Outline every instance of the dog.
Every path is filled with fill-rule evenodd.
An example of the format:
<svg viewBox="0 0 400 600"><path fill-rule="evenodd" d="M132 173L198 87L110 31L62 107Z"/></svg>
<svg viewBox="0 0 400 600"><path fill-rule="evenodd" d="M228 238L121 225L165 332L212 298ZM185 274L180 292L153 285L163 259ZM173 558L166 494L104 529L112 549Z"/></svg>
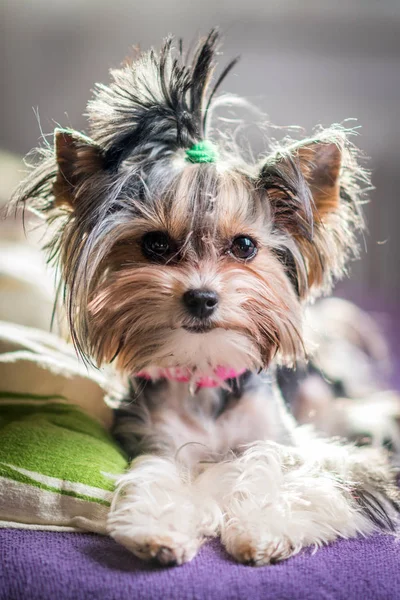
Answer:
<svg viewBox="0 0 400 600"><path fill-rule="evenodd" d="M357 255L357 235L364 225L359 207L370 181L349 138L352 132L338 126L316 130L308 140L274 142L264 156L250 161L232 139L210 128L213 110L224 103L215 93L237 60L232 61L212 84L219 35L213 29L188 58L168 37L158 54L152 49L111 72L111 85L98 85L88 106L89 136L67 129L55 129L54 144L42 148L32 171L16 192L15 201L43 216L49 225L48 256L59 265L71 337L82 358L99 366L110 363L130 380L129 391L116 412L114 434L133 459L129 471L118 480L108 520L109 535L143 559L154 559L163 565L179 565L192 559L206 538L219 535L228 553L240 562L259 566L289 558L307 546L318 547L339 538L349 538L378 531L395 532L399 501L395 474L384 451L320 437L309 427L299 426L284 401L282 376L307 361L307 341L302 329L305 305L331 290L333 283L344 275L349 258ZM227 97L226 104L239 102Z"/></svg>

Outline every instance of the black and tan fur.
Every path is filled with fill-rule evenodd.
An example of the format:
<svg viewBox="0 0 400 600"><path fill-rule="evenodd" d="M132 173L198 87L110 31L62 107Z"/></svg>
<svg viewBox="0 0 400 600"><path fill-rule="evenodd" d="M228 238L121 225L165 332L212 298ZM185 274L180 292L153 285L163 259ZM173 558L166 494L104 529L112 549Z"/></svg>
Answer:
<svg viewBox="0 0 400 600"><path fill-rule="evenodd" d="M187 467L240 455L244 444L267 439L296 448L297 430L273 384L277 365L293 366L307 358L302 330L303 307L307 301L329 291L334 281L343 276L348 259L357 254L356 234L363 228L360 207L369 180L348 137L352 133L339 126L318 130L310 139L273 144L262 157L250 163L210 127L216 90L235 62L231 62L212 86L218 35L214 30L198 46L190 62L185 60L181 44L175 52L172 39L167 39L159 55L152 50L111 73L111 85L98 85L88 107L89 137L70 130L56 130L54 146L43 149L37 165L16 194L16 201L41 213L51 224L53 235L47 246L50 258L59 263L72 338L81 356L100 365L114 361L116 368L131 377L133 382L127 405L120 408L115 434L132 451L179 458ZM358 457L353 472L349 458L349 481L342 482L345 495L357 490L361 508L374 522L392 529L397 498L389 465L367 463L360 469ZM200 326L196 317L188 315L181 297L192 288L212 289L219 299L216 312ZM239 381L225 382L220 389L196 389L196 380L221 365L247 370ZM153 382L135 378L133 374L154 367L189 369L193 385L164 381ZM217 162L194 164L187 160L186 149L205 138L213 140L220 150ZM148 232L160 232L169 240L168 256L150 259L143 250L143 241ZM239 235L250 238L258 251L251 260L240 260L232 254L232 243ZM164 556L161 562L184 561L165 558L165 552L135 550L140 555ZM374 505L385 512L385 519L377 516ZM242 559L239 551L231 552Z"/></svg>

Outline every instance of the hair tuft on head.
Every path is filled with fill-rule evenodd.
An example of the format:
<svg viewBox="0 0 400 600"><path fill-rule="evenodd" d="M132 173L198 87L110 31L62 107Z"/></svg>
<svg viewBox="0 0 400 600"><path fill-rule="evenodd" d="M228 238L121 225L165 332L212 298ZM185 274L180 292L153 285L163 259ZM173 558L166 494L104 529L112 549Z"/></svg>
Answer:
<svg viewBox="0 0 400 600"><path fill-rule="evenodd" d="M159 54L152 50L144 54L119 69L111 70L112 82L109 86L97 84L95 88L95 97L88 105L88 115L91 126L91 137L105 149L106 164L109 169L116 170L124 160L134 155L156 160L181 148L186 150L206 137L207 117L214 95L221 82L236 63L237 58L230 62L214 85L211 85L219 39L218 31L214 28L205 39L200 40L194 52L192 60L184 61L181 42L178 50L174 49L172 36L166 39Z"/></svg>

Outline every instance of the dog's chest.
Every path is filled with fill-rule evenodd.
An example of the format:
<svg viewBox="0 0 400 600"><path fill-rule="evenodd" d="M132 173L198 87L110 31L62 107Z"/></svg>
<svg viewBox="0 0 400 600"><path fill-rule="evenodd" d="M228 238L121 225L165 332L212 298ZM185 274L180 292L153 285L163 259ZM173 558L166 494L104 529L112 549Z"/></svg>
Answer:
<svg viewBox="0 0 400 600"><path fill-rule="evenodd" d="M276 401L275 392L270 377L246 374L230 385L231 390L220 388L202 388L192 395L188 392L188 385L172 381L152 382L140 382L136 390L130 393L136 397L125 403L116 413L115 434L131 456L151 450L162 452L164 448L173 449L183 461L189 464L210 460L220 460L231 451L239 452L241 446L262 439L285 442L282 424L282 403Z"/></svg>

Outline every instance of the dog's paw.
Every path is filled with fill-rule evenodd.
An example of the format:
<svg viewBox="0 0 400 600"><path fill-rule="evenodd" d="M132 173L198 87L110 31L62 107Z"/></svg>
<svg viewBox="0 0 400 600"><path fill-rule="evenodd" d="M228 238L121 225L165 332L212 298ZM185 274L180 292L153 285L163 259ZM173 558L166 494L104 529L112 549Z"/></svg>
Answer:
<svg viewBox="0 0 400 600"><path fill-rule="evenodd" d="M290 541L287 537L275 538L265 535L254 536L242 531L237 531L233 526L230 531L226 531L222 539L227 552L239 562L255 566L261 566L269 564L273 564L286 559L294 555L297 551Z"/></svg>
<svg viewBox="0 0 400 600"><path fill-rule="evenodd" d="M151 534L140 533L133 536L120 531L110 532L111 536L119 543L124 546L139 558L143 560L154 560L164 566L176 566L181 565L193 559L197 552L203 540L200 538L194 538L176 531L163 533Z"/></svg>
<svg viewBox="0 0 400 600"><path fill-rule="evenodd" d="M360 509L347 487L334 472L327 471L319 460L301 455L298 449L260 443L248 450L236 460L220 465L215 480L224 516L221 532L221 539L228 553L241 562L260 565L278 562L296 554L302 549L310 546L316 548L340 538L348 538L371 533L375 526ZM337 457L332 450L328 454L332 471L341 466L344 471L347 465L346 454L339 452Z"/></svg>
<svg viewBox="0 0 400 600"><path fill-rule="evenodd" d="M134 486L128 486L125 490L125 494L118 498L109 514L107 525L110 536L143 560L154 560L163 565L180 565L187 562L193 558L204 539L204 535L199 523L195 507L188 497L176 490L175 495L170 493L168 499L158 496L150 497L147 493L143 498L143 490Z"/></svg>
<svg viewBox="0 0 400 600"><path fill-rule="evenodd" d="M219 512L212 509L212 503L207 503L202 496L201 503L190 483L183 480L178 468L174 463L166 459L157 457L143 457L133 464L132 470L121 478L117 485L107 523L107 529L110 536L133 552L138 557L147 560L155 560L164 565L179 565L192 559L207 536L215 534L217 525L216 516Z"/></svg>

